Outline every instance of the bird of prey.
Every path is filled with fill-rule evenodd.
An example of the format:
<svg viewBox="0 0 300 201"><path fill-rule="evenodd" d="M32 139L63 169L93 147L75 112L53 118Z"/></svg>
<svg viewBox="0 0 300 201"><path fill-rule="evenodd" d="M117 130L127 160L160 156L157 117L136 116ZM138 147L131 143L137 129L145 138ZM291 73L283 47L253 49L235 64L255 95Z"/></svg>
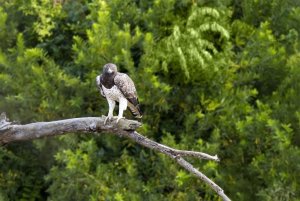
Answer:
<svg viewBox="0 0 300 201"><path fill-rule="evenodd" d="M109 106L109 110L108 115L103 123L106 124L107 120L111 120L113 117L113 111L115 107L116 102L119 102L119 111L116 123L123 117L123 111L127 109L127 105L135 118L142 118L142 114L139 105L139 103L135 86L131 78L127 74L118 72L116 64L109 63L104 65L102 74L96 77L96 83L101 95L106 98Z"/></svg>

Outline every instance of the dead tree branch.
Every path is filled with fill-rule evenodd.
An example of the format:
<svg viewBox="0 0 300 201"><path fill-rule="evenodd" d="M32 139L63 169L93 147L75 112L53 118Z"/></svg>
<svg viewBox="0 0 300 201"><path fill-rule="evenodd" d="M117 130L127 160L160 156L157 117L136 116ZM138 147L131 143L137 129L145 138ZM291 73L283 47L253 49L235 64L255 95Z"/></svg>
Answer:
<svg viewBox="0 0 300 201"><path fill-rule="evenodd" d="M185 169L195 175L206 183L225 201L231 201L224 193L223 189L216 184L193 166L183 158L187 156L210 160L219 161L218 155L212 156L205 153L193 151L180 150L169 147L149 139L135 131L139 127L140 127L142 123L132 120L121 119L118 123L114 120L108 124L104 125L105 116L99 117L89 117L68 119L48 122L39 122L22 125L15 125L9 121L3 112L0 116L0 145L6 144L17 141L22 141L35 139L52 136L61 135L68 133L108 133L129 138L143 146L162 153L172 158Z"/></svg>

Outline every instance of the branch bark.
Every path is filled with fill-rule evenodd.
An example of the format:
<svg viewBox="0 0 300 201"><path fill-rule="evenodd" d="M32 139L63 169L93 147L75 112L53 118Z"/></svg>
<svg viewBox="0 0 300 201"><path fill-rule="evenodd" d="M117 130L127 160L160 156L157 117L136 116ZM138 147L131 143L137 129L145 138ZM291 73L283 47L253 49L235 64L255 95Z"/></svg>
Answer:
<svg viewBox="0 0 300 201"><path fill-rule="evenodd" d="M226 195L221 187L220 187L198 170L183 158L187 156L200 158L201 159L220 161L217 155L213 156L205 153L193 151L180 150L172 148L149 139L135 131L138 128L142 125L140 122L132 120L121 119L117 124L115 120L105 125L104 124L105 116L99 117L89 117L68 119L48 122L39 122L22 125L15 125L9 121L3 112L0 116L0 145L8 144L12 142L29 140L52 136L61 135L68 133L108 133L129 138L143 146L162 153L172 158L185 169L206 183L225 201L231 201Z"/></svg>

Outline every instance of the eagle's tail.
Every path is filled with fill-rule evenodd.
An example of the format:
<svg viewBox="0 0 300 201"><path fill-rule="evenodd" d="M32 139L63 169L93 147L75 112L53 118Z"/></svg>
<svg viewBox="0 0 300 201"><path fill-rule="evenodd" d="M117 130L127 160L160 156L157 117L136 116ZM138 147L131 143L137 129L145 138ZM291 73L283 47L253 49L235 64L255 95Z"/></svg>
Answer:
<svg viewBox="0 0 300 201"><path fill-rule="evenodd" d="M141 119L142 118L142 114L141 110L139 106L139 104L135 105L133 105L133 104L129 102L128 107L129 105L129 109L132 114L135 118Z"/></svg>

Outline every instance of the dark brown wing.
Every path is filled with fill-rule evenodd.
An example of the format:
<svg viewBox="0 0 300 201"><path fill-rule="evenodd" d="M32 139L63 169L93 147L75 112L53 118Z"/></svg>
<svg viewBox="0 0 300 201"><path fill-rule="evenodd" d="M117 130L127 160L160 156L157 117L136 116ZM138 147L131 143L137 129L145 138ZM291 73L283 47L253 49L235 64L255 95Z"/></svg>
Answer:
<svg viewBox="0 0 300 201"><path fill-rule="evenodd" d="M103 75L98 75L96 78L96 83L97 87L99 90L101 95L105 98L106 98L106 97L103 91L101 81L101 76Z"/></svg>
<svg viewBox="0 0 300 201"><path fill-rule="evenodd" d="M131 112L136 118L141 118L142 116L141 110L140 110L138 98L135 86L132 80L127 74L121 73L117 73L117 74L114 79L114 82L115 84L122 93L129 103L128 105Z"/></svg>

